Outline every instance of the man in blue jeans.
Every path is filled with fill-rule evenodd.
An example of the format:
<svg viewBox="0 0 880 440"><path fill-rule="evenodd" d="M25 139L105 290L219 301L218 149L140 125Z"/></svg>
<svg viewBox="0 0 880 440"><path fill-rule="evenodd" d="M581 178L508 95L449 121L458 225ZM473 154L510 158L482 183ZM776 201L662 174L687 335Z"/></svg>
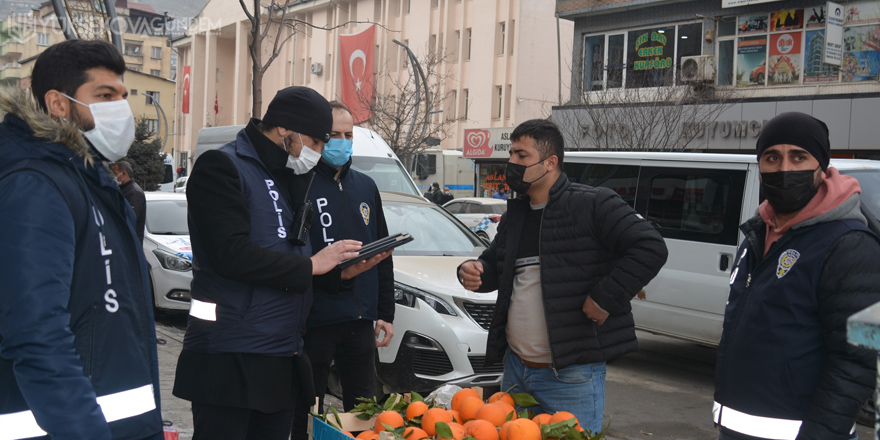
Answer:
<svg viewBox="0 0 880 440"><path fill-rule="evenodd" d="M511 136L510 157L506 173L507 185L521 196L508 201L508 210L501 220L494 240L478 259L465 262L458 269L459 280L466 289L481 292L499 291L487 344L486 363L495 363L504 356L503 389L531 393L541 406L535 411L549 413L567 411L575 414L582 427L596 433L601 430L604 405L605 362L638 349L630 301L659 271L667 257L667 249L661 235L612 190L571 183L563 170L564 141L557 127L548 120L530 120L516 127Z"/></svg>

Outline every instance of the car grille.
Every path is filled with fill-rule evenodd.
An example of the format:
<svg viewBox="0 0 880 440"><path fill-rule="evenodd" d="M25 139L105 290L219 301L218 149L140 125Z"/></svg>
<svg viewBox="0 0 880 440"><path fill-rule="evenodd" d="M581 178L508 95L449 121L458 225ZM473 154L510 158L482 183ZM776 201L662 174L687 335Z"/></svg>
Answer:
<svg viewBox="0 0 880 440"><path fill-rule="evenodd" d="M473 370L475 374L496 373L503 373L503 363L498 363L487 365L485 363L485 356L469 356L469 360Z"/></svg>
<svg viewBox="0 0 880 440"><path fill-rule="evenodd" d="M495 306L495 304L484 303L464 302L463 305L465 310L472 319L484 329L488 330L491 324Z"/></svg>
<svg viewBox="0 0 880 440"><path fill-rule="evenodd" d="M431 376L439 376L453 372L453 367L445 352L441 351L418 350L414 350L413 369L416 374Z"/></svg>

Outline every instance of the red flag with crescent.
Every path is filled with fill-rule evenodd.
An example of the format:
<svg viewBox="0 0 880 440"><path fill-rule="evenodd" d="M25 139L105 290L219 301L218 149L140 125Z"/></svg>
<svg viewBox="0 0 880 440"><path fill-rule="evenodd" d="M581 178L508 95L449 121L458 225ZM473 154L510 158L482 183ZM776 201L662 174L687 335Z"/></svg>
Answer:
<svg viewBox="0 0 880 440"><path fill-rule="evenodd" d="M368 120L371 116L370 106L373 100L374 82L373 68L375 32L375 25L372 25L359 33L340 36L340 42L341 98L343 102L352 112L355 124Z"/></svg>
<svg viewBox="0 0 880 440"><path fill-rule="evenodd" d="M190 101L190 94L191 72L191 66L183 66L182 98L182 102L181 107L183 113L188 114L190 111L189 107Z"/></svg>

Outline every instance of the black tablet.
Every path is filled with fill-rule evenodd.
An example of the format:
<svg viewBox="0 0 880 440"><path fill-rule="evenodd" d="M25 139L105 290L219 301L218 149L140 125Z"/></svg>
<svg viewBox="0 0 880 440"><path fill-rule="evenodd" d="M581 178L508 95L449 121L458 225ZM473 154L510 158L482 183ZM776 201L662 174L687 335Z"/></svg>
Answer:
<svg viewBox="0 0 880 440"><path fill-rule="evenodd" d="M344 260L337 264L337 268L344 269L354 264L368 259L379 254L415 240L408 232L403 232L383 238L362 246L358 256L350 259Z"/></svg>

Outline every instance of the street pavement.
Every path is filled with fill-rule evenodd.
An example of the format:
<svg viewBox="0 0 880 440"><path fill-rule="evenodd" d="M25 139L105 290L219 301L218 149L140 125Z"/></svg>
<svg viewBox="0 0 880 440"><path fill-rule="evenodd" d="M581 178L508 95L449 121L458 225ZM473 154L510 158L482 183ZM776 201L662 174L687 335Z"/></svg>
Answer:
<svg viewBox="0 0 880 440"><path fill-rule="evenodd" d="M158 350L161 402L163 420L172 422L171 428L178 430L180 440L188 440L192 438L193 430L191 407L189 402L178 398L172 395L172 391L177 361L183 345L184 331L174 327L157 322L156 327L157 337L159 341Z"/></svg>

